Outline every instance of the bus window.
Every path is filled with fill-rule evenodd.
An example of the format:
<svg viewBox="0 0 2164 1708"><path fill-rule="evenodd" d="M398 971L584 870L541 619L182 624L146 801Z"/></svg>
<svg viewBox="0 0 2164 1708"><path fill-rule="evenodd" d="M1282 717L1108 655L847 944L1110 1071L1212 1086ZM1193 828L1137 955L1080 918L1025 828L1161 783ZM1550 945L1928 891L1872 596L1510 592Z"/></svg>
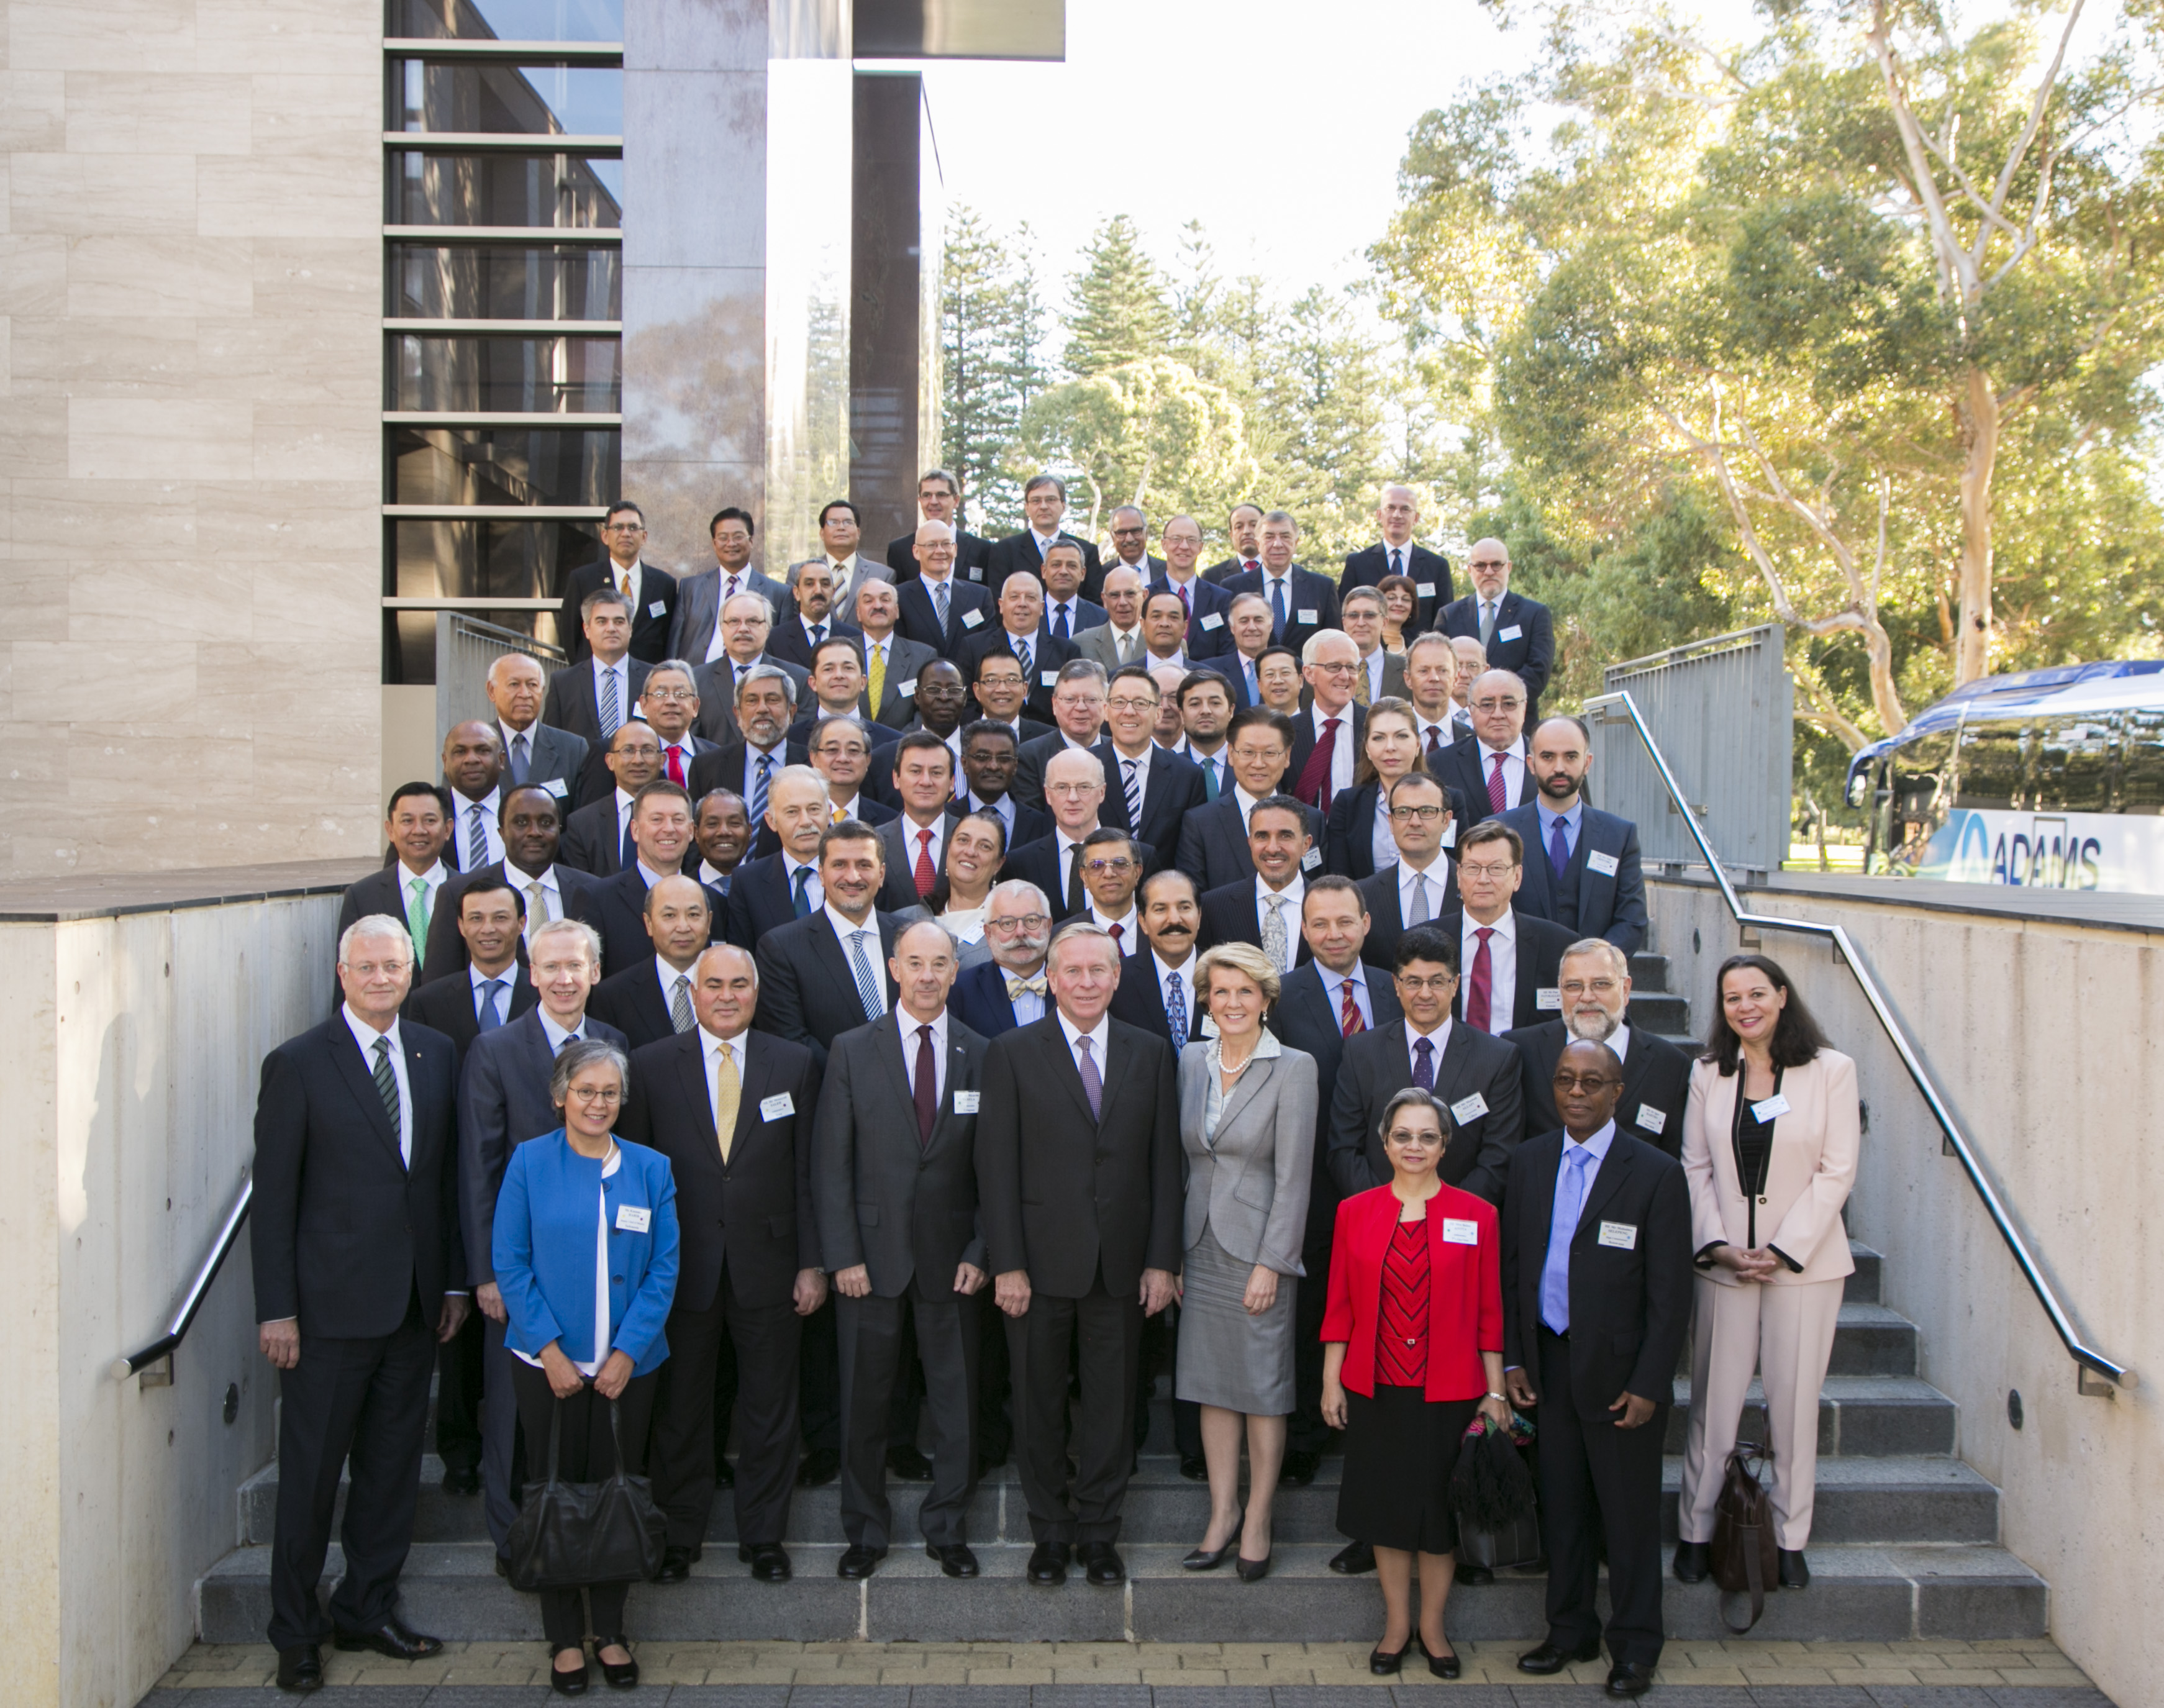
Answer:
<svg viewBox="0 0 2164 1708"><path fill-rule="evenodd" d="M1963 725L1956 775L1956 807L1980 810L2028 810L2032 798L2028 782L2027 725L2025 719L1980 719Z"/></svg>
<svg viewBox="0 0 2164 1708"><path fill-rule="evenodd" d="M2108 716L2076 716L2038 721L2033 744L2035 755L2034 811L2099 812L2108 812L2111 765L2110 723Z"/></svg>
<svg viewBox="0 0 2164 1708"><path fill-rule="evenodd" d="M1945 822L1949 804L1947 762L1951 749L1951 733L1938 730L1899 745L1886 757L1884 775L1887 799L1880 839L1894 870L1909 873L1922 862L1926 847Z"/></svg>
<svg viewBox="0 0 2164 1708"><path fill-rule="evenodd" d="M2154 815L2164 812L2164 711L2144 708L2126 710L2119 714L2120 732L2119 775L2118 810L2125 813Z"/></svg>

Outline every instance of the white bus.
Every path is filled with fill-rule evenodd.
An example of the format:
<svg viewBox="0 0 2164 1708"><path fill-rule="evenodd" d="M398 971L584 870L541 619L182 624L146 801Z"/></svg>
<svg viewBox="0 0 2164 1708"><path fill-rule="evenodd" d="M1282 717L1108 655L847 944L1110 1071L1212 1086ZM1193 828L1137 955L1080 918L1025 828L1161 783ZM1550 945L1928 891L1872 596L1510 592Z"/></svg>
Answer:
<svg viewBox="0 0 2164 1708"><path fill-rule="evenodd" d="M2164 894L2164 661L2125 661L2062 667L1979 680L1922 712L1900 735L1866 748L1851 759L1846 784L1848 804L1867 813L1866 873L2024 886Z"/></svg>

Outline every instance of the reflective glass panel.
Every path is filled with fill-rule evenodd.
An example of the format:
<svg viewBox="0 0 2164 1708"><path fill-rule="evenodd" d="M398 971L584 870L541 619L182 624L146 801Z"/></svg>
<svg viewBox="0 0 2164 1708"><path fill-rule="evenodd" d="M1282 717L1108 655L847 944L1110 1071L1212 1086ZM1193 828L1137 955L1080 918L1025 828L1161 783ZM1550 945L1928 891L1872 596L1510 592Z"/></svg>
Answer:
<svg viewBox="0 0 2164 1708"><path fill-rule="evenodd" d="M389 248L386 313L397 318L470 319L617 320L622 313L621 252L612 246L582 244L551 249L499 244L437 244L394 243Z"/></svg>
<svg viewBox="0 0 2164 1708"><path fill-rule="evenodd" d="M623 179L622 160L551 154L465 154L420 150L393 150L386 166L386 223L396 225L546 227L612 229L620 228Z"/></svg>
<svg viewBox="0 0 2164 1708"><path fill-rule="evenodd" d="M622 71L619 68L430 61L416 59L391 59L388 66L389 107L386 129L405 133L451 132L612 136L621 134L622 118Z"/></svg>
<svg viewBox="0 0 2164 1708"><path fill-rule="evenodd" d="M395 520L386 523L392 556L392 594L414 598L544 598L559 596L570 570L602 556L598 521L535 521L473 518L437 520Z"/></svg>
<svg viewBox="0 0 2164 1708"><path fill-rule="evenodd" d="M392 38L617 42L622 39L622 0L391 0L386 8L386 34Z"/></svg>
<svg viewBox="0 0 2164 1708"><path fill-rule="evenodd" d="M391 472L391 502L402 504L517 505L560 506L607 503L620 491L621 434L612 428L584 431L507 428L451 428L400 426L386 429L387 465Z"/></svg>
<svg viewBox="0 0 2164 1708"><path fill-rule="evenodd" d="M507 336L394 334L387 337L387 407L400 410L561 413L614 413L621 405L620 340L615 336L527 339Z"/></svg>

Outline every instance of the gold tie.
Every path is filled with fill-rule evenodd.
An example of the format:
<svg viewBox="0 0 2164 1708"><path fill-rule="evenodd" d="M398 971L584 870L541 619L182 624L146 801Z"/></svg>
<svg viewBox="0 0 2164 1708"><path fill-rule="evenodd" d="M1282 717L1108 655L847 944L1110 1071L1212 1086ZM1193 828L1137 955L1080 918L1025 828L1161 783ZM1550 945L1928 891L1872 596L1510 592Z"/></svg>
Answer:
<svg viewBox="0 0 2164 1708"><path fill-rule="evenodd" d="M725 1167L729 1161L739 1110L741 1088L733 1051L725 1046L718 1048L718 1060L715 1075L715 1120L719 1150Z"/></svg>
<svg viewBox="0 0 2164 1708"><path fill-rule="evenodd" d="M1364 709L1370 705L1370 674L1368 661L1363 658L1358 664L1356 679L1355 703Z"/></svg>
<svg viewBox="0 0 2164 1708"><path fill-rule="evenodd" d="M882 704L886 669L884 649L875 644L869 644L869 703L871 717L876 717Z"/></svg>
<svg viewBox="0 0 2164 1708"><path fill-rule="evenodd" d="M628 599L631 595L631 581L628 570L618 570L618 589Z"/></svg>
<svg viewBox="0 0 2164 1708"><path fill-rule="evenodd" d="M525 892L528 899L524 933L530 946L533 932L541 925L550 922L545 889L537 881L527 885Z"/></svg>

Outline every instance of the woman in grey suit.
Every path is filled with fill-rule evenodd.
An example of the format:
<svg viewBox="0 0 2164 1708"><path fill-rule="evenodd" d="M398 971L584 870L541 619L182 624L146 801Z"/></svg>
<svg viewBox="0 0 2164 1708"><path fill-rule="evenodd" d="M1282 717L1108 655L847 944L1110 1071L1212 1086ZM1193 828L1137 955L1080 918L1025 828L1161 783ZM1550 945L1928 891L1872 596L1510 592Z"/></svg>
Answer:
<svg viewBox="0 0 2164 1708"><path fill-rule="evenodd" d="M1175 1390L1179 1399L1199 1403L1212 1510L1203 1543L1182 1560L1189 1570L1211 1570L1238 1548L1237 1571L1243 1582L1262 1579L1270 1566L1272 1506L1294 1401L1295 1300L1310 1188L1318 1081L1313 1058L1283 1046L1261 1023L1279 992L1279 975L1269 959L1253 946L1228 943L1200 957L1195 978L1216 1027L1216 1037L1184 1048L1179 1075L1182 1143L1188 1169ZM1243 1424L1251 1485L1243 1516L1237 1488Z"/></svg>

